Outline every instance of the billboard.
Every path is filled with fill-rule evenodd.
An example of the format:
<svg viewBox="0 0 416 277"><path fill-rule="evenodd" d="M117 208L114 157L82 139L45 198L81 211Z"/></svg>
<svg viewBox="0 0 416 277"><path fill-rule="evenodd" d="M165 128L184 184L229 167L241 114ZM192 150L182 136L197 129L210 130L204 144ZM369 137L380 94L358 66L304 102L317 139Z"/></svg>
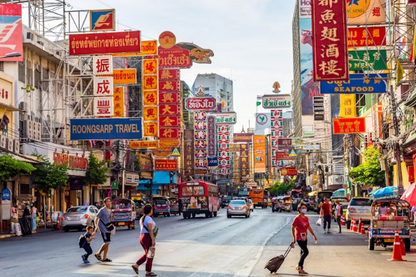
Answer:
<svg viewBox="0 0 416 277"><path fill-rule="evenodd" d="M376 27L348 27L348 47L365 47L382 46L386 46L386 26L378 26Z"/></svg>
<svg viewBox="0 0 416 277"><path fill-rule="evenodd" d="M90 31L96 32L99 31L115 31L115 10L113 9L105 9L101 10L90 10L89 17L90 15Z"/></svg>
<svg viewBox="0 0 416 277"><path fill-rule="evenodd" d="M257 173L265 173L266 171L266 136L262 135L255 135L254 138L254 160L255 158L254 165L254 172Z"/></svg>
<svg viewBox="0 0 416 277"><path fill-rule="evenodd" d="M386 17L385 6L386 8L385 0L348 0L346 13L348 14L348 24L354 25L369 24L373 24L382 23L386 21Z"/></svg>
<svg viewBox="0 0 416 277"><path fill-rule="evenodd" d="M387 89L387 74L383 73L378 74L350 74L350 80L346 81L327 81L321 82L320 87L322 94L335 94L339 93L343 94L347 94L351 93L355 94L376 93L386 93Z"/></svg>
<svg viewBox="0 0 416 277"><path fill-rule="evenodd" d="M140 31L127 31L125 32L116 32L87 34L69 34L69 55L83 55L120 53L127 52L141 52L141 35Z"/></svg>
<svg viewBox="0 0 416 277"><path fill-rule="evenodd" d="M364 117L361 117L357 118L333 118L333 134L348 134L361 133L365 133L366 131L365 122L365 118Z"/></svg>
<svg viewBox="0 0 416 277"><path fill-rule="evenodd" d="M386 50L355 50L348 53L349 66L349 70L355 71L358 70L383 70L387 69L387 55Z"/></svg>
<svg viewBox="0 0 416 277"><path fill-rule="evenodd" d="M1 30L0 41L0 56L4 56L9 53L18 52L22 55L18 57L9 58L5 59L0 59L0 61L23 61L23 51L22 18L22 9L20 4L0 4L0 26Z"/></svg>
<svg viewBox="0 0 416 277"><path fill-rule="evenodd" d="M70 119L70 140L99 140L106 139L110 140L117 139L142 139L142 118L106 118L104 119Z"/></svg>
<svg viewBox="0 0 416 277"><path fill-rule="evenodd" d="M319 1L319 4L312 5L312 32L314 35L314 39L312 40L314 61L313 63L314 69L313 73L315 81L344 80L348 80L349 76L348 69L348 55L347 40L346 5L346 0L340 0L334 1Z"/></svg>
<svg viewBox="0 0 416 277"><path fill-rule="evenodd" d="M177 160L169 160L155 159L154 162L155 171L177 171L178 166L177 165Z"/></svg>
<svg viewBox="0 0 416 277"><path fill-rule="evenodd" d="M234 133L233 136L233 142L236 143L251 143L253 138L253 133Z"/></svg>

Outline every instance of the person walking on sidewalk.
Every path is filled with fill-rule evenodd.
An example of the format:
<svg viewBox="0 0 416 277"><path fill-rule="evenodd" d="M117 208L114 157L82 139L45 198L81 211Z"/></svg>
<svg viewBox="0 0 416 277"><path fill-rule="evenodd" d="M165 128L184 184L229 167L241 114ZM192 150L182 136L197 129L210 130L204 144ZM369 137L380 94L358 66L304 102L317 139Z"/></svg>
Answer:
<svg viewBox="0 0 416 277"><path fill-rule="evenodd" d="M31 207L31 211L32 227L32 233L36 233L37 225L36 218L37 220L37 209L32 202Z"/></svg>
<svg viewBox="0 0 416 277"><path fill-rule="evenodd" d="M329 198L326 198L324 203L322 204L321 211L321 219L323 216L323 222L324 220L323 227L325 233L330 233L331 222L332 216L332 208L330 203ZM328 229L327 227L328 225Z"/></svg>
<svg viewBox="0 0 416 277"><path fill-rule="evenodd" d="M151 217L153 213L153 209L151 205L146 205L144 208L144 215L140 221L141 233L140 238L140 242L145 252L137 261L132 267L136 274L139 274L139 266L146 262L146 271L145 276L158 276L151 271L152 268L153 257L150 258L148 254L150 248L155 246L155 238L156 234L154 232L156 225Z"/></svg>
<svg viewBox="0 0 416 277"><path fill-rule="evenodd" d="M299 215L295 217L294 221L293 221L291 230L292 230L293 241L292 244L297 243L301 249L301 253L300 259L298 265L296 269L300 275L308 274L304 269L304 262L309 253L307 246L307 235L308 231L311 233L315 240L315 243L317 243L317 238L312 229L309 223L309 219L306 215L307 207L304 203L300 203L297 208Z"/></svg>
<svg viewBox="0 0 416 277"><path fill-rule="evenodd" d="M338 226L338 233L341 233L341 217L343 214L343 209L341 205L340 204L339 200L336 200L335 203L336 203L335 212L335 216Z"/></svg>
<svg viewBox="0 0 416 277"><path fill-rule="evenodd" d="M103 239L103 243L99 250L95 255L98 260L104 262L112 262L112 260L107 257L107 255L111 241L111 230L116 227L112 226L111 217L111 199L112 198L108 197L104 199L104 207L100 209L96 217L95 222L96 229L95 232L96 233L100 231ZM102 258L101 255L102 253L104 253Z"/></svg>
<svg viewBox="0 0 416 277"><path fill-rule="evenodd" d="M20 226L18 227L19 222L18 215L18 206L16 203L16 205L12 207L11 212L11 234L15 234L19 236L21 233L19 235L18 229L19 228L20 230Z"/></svg>

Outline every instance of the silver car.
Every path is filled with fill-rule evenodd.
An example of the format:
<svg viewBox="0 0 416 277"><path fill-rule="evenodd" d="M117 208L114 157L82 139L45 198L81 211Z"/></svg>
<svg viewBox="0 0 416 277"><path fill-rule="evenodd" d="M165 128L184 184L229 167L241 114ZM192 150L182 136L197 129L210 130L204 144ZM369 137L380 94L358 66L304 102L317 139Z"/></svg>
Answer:
<svg viewBox="0 0 416 277"><path fill-rule="evenodd" d="M246 202L247 201L241 200L231 200L227 208L227 218L231 218L233 216L245 216L246 218L250 217L250 208Z"/></svg>
<svg viewBox="0 0 416 277"><path fill-rule="evenodd" d="M359 220L360 219L364 222L370 222L372 217L371 210L371 206L369 200L369 198L363 197L355 197L353 198L352 198L348 205L348 207L346 213L346 225L349 230L350 227L352 218Z"/></svg>
<svg viewBox="0 0 416 277"><path fill-rule="evenodd" d="M94 226L94 223L98 210L95 206L73 206L75 207L68 208L65 214L61 217L62 227L67 233L71 229L76 229L80 231L90 225Z"/></svg>

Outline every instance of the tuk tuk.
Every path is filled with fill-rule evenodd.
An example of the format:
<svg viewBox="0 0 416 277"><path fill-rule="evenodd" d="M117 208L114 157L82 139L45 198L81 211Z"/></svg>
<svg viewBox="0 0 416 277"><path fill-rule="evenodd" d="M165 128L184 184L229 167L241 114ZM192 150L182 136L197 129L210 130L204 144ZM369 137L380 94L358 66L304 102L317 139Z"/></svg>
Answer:
<svg viewBox="0 0 416 277"><path fill-rule="evenodd" d="M158 215L163 215L166 217L170 217L171 213L171 210L169 198L165 196L156 196L158 197L153 197L153 201L154 211L153 215L156 217L160 216Z"/></svg>
<svg viewBox="0 0 416 277"><path fill-rule="evenodd" d="M170 211L172 215L173 213L176 217L176 215L180 215L179 207L179 203L177 198L175 197L171 197L169 198L170 206Z"/></svg>
<svg viewBox="0 0 416 277"><path fill-rule="evenodd" d="M328 190L326 191L321 191L316 194L315 203L314 201L314 206L313 210L319 214L320 213L321 205L323 201L324 198L331 198L333 192Z"/></svg>
<svg viewBox="0 0 416 277"><path fill-rule="evenodd" d="M130 229L135 229L135 223L136 217L135 204L133 200L121 198L120 199L116 199L112 200L112 208L111 210L113 223L115 227L123 226L127 226L129 230Z"/></svg>
<svg viewBox="0 0 416 277"><path fill-rule="evenodd" d="M274 198L273 197L272 204L272 212L279 211L280 211L280 207L284 206L283 205L283 196L278 196Z"/></svg>
<svg viewBox="0 0 416 277"><path fill-rule="evenodd" d="M146 195L137 191L132 191L131 194L131 200L134 201L136 210L136 219L140 219L143 214L143 209L146 204Z"/></svg>
<svg viewBox="0 0 416 277"><path fill-rule="evenodd" d="M284 196L282 200L283 202L283 210L289 212L291 212L292 208L292 201L293 203L291 196Z"/></svg>
<svg viewBox="0 0 416 277"><path fill-rule="evenodd" d="M374 250L375 244L384 247L395 244L394 243L395 232L399 232L399 236L403 239L406 252L410 250L410 239L411 235L410 226L410 222L411 214L410 205L407 201L396 198L375 199L371 206L371 211L372 215L369 230L368 250Z"/></svg>

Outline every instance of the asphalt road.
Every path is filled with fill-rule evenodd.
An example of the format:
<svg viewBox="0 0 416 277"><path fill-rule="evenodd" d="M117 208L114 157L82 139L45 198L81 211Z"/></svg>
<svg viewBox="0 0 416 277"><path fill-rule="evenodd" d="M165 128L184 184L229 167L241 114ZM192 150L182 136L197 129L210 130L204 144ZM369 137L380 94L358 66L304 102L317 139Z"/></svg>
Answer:
<svg viewBox="0 0 416 277"><path fill-rule="evenodd" d="M256 209L250 218L226 218L226 210L222 209L217 218L199 217L185 220L181 217L157 218L155 220L160 229L157 241L153 271L159 276L176 277L197 277L270 276L263 266L269 258L284 253L291 240L290 225L296 213L275 214L269 209ZM93 255L90 259L91 264L83 264L81 258L82 252L77 243L81 232L74 231L69 233L54 231L18 238L0 239L0 277L39 276L78 276L82 277L97 276L136 276L130 266L144 253L138 241L139 231L120 228L112 238L109 255L113 262L104 264L97 261ZM305 263L305 269L312 276L416 276L416 251L407 254L408 262L386 262L391 256L391 250L377 247L375 251L368 251L365 235L351 233L346 230L343 234L324 234L321 228L314 225L319 241L310 245L310 254ZM292 251L279 271L279 276L296 276L295 266L299 257L299 246ZM101 244L101 236L91 243L95 252ZM309 216L312 223L317 221L317 215L310 212ZM140 276L144 276L144 266L140 266Z"/></svg>

